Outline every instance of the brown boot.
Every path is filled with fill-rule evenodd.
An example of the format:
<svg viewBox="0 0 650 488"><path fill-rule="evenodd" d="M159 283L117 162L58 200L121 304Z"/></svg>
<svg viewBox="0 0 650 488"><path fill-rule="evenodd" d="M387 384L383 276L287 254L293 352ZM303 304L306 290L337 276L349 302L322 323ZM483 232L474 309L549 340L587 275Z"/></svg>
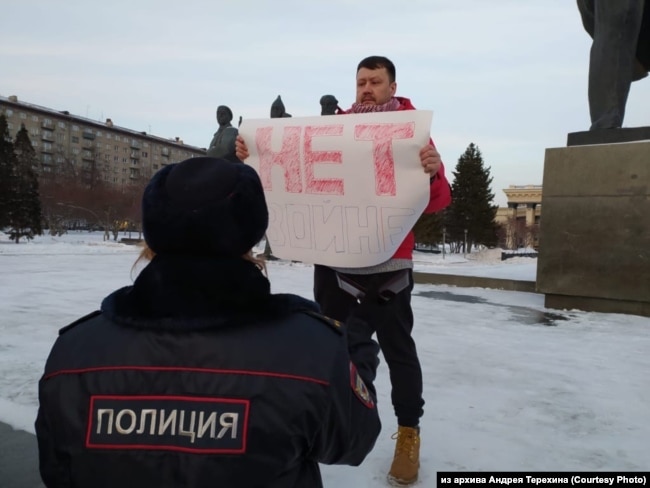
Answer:
<svg viewBox="0 0 650 488"><path fill-rule="evenodd" d="M415 428L398 426L398 432L391 437L396 440L396 444L394 456L390 471L387 477L390 484L394 486L408 486L414 484L418 479L420 441L419 428Z"/></svg>

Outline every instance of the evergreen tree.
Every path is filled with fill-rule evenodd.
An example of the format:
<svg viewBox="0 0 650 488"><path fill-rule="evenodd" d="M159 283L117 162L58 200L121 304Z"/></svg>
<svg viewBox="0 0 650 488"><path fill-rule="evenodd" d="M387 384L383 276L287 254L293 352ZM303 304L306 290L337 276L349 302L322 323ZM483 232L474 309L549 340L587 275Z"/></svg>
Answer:
<svg viewBox="0 0 650 488"><path fill-rule="evenodd" d="M497 225L495 221L497 206L492 204L494 197L490 187L492 180L489 167L485 168L480 150L474 143L470 143L464 154L459 158L454 175L452 190L453 197L452 202L446 213L445 222L450 242L457 242L456 248L459 249L464 246L465 238L467 239L467 252L476 244L488 246L494 246L497 242ZM465 228L468 234L465 236Z"/></svg>
<svg viewBox="0 0 650 488"><path fill-rule="evenodd" d="M15 187L9 225L11 239L18 243L21 237L32 239L34 235L42 233L41 226L42 217L38 181L34 168L38 165L37 155L31 143L27 130L23 125L17 134L14 143L15 165Z"/></svg>
<svg viewBox="0 0 650 488"><path fill-rule="evenodd" d="M443 212L435 212L437 213L426 214L422 214L416 223L413 229L416 244L420 245L431 246L436 245L442 241L442 230L444 221Z"/></svg>
<svg viewBox="0 0 650 488"><path fill-rule="evenodd" d="M0 230L9 224L12 196L15 188L13 175L14 177L15 160L14 149L8 127L8 123L4 114L0 114Z"/></svg>

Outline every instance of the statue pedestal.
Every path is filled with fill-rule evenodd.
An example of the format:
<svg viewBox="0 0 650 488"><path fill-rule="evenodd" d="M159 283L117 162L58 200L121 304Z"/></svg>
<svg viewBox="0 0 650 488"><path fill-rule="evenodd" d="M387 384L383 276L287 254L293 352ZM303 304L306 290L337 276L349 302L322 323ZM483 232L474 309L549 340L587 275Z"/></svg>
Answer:
<svg viewBox="0 0 650 488"><path fill-rule="evenodd" d="M542 212L537 277L537 291L545 294L545 305L550 308L571 309L650 316L650 128L641 128L648 131L644 141L611 143L612 138L629 136L620 130L569 134L570 147L546 149L543 181ZM606 143L597 143L599 132L607 132Z"/></svg>
<svg viewBox="0 0 650 488"><path fill-rule="evenodd" d="M629 142L633 142L645 140L650 140L650 127L636 127L634 128L607 129L569 133L567 139L567 146L589 145L598 144L607 144Z"/></svg>

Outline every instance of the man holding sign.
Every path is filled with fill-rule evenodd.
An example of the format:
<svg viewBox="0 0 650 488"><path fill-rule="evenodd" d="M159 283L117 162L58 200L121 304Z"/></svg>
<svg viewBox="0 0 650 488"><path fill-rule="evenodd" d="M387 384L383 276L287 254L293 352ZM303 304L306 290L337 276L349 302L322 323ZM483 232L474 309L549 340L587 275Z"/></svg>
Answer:
<svg viewBox="0 0 650 488"><path fill-rule="evenodd" d="M388 477L391 482L400 485L408 485L417 481L419 464L419 419L423 413L422 374L415 344L412 337L413 317L410 301L413 286L412 267L412 251L414 247L414 236L411 230L390 260L377 265L363 268L332 268L316 265L314 279L314 295L324 314L348 322L350 332L375 333L389 369L392 387L392 402L398 422L397 440L393 462ZM396 87L395 66L388 58L374 56L362 60L358 65L356 79L356 101L346 113L360 113L407 110L415 109L408 98L395 97ZM430 176L430 201L424 212L430 213L444 209L451 201L450 187L445 177L443 163L433 143L423 147L420 152L420 164ZM365 295L360 304L350 294L342 290L340 284L351 291L356 288Z"/></svg>
<svg viewBox="0 0 650 488"><path fill-rule="evenodd" d="M415 112L411 120L395 120L393 124L372 124L358 114L415 110L409 99L396 97L395 67L389 58L375 56L364 59L358 66L356 103L347 111L338 110L336 114L354 114L347 117L324 117L327 127L318 127L314 121L304 122L302 127L264 123L267 127L249 128L241 127L237 145L237 155L242 161L251 156L251 163L260 173L273 218L271 237L274 251L287 252L286 257L319 263L314 266L314 296L325 315L346 322L350 343L369 338L375 333L390 371L393 404L398 423L395 453L388 479L393 484L404 486L417 482L419 466L419 420L423 413L422 374L415 344L412 337L413 315L411 304L414 235L410 229L421 212L430 213L444 209L451 202L451 192L440 156L428 135L429 129L424 134ZM418 203L410 205L383 203L406 193L418 194ZM355 140L354 146L340 149L334 146L343 137ZM413 175L413 166L419 163L429 179L425 181L420 169ZM372 147L367 158L354 150ZM243 137L256 139L249 150ZM363 171L364 165L374 168L374 176ZM358 196L359 203L350 202L350 194ZM348 162L359 163L350 171ZM412 146L414 140L421 140L418 146ZM404 186L412 181L413 187Z"/></svg>

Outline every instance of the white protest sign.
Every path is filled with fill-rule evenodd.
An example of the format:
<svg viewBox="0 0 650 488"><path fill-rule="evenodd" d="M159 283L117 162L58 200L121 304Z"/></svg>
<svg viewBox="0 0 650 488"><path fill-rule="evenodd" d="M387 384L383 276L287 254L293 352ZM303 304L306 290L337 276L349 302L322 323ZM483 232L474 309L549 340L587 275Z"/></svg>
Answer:
<svg viewBox="0 0 650 488"><path fill-rule="evenodd" d="M384 262L391 257L418 219L429 201L429 177L420 165L419 150L429 142L432 111L405 111L313 117L244 120L238 131L248 146L250 156L245 162L257 171L262 181L269 210L269 227L266 234L274 255L280 258L339 267L366 267Z"/></svg>

